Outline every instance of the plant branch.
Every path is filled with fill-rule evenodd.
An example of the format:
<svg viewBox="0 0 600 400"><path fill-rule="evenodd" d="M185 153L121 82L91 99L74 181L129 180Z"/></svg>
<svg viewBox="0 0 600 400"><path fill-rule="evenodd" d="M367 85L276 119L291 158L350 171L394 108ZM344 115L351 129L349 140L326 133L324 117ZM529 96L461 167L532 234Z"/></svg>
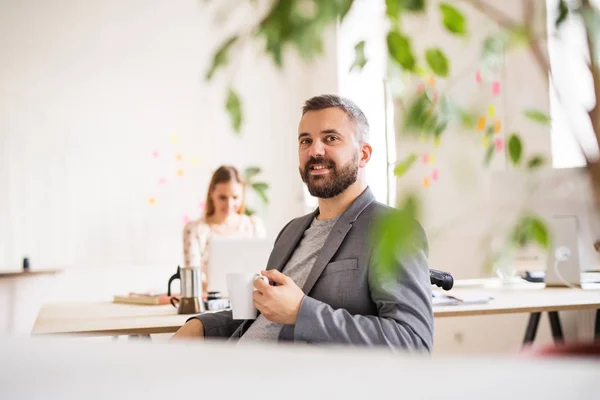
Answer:
<svg viewBox="0 0 600 400"><path fill-rule="evenodd" d="M498 9L484 1L480 0L460 0L468 3L473 7L486 15L492 19L504 28L510 29L518 26L517 22L507 15Z"/></svg>
<svg viewBox="0 0 600 400"><path fill-rule="evenodd" d="M546 86L549 86L550 70L550 64L543 51L540 45L540 38L535 33L533 24L535 11L533 0L523 0L523 13L525 24L524 25L530 46L531 51L535 61L545 79Z"/></svg>

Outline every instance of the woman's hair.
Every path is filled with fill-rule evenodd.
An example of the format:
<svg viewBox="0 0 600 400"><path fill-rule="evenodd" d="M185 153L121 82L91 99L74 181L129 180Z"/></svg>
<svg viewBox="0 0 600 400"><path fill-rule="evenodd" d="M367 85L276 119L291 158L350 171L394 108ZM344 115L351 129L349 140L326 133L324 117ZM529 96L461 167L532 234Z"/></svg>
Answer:
<svg viewBox="0 0 600 400"><path fill-rule="evenodd" d="M240 214L244 212L245 208L245 183L237 169L233 166L223 165L218 168L213 174L209 186L206 200L205 217L211 217L215 212L215 207L212 199L212 195L217 184L231 182L229 181L234 181L242 185L244 189L241 206L237 212Z"/></svg>

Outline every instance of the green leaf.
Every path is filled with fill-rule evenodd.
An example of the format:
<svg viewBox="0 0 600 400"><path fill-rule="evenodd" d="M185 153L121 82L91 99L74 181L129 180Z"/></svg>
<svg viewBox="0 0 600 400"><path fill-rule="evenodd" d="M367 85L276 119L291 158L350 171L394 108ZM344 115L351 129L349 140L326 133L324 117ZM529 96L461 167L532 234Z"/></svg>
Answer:
<svg viewBox="0 0 600 400"><path fill-rule="evenodd" d="M425 11L425 0L403 0L403 8L408 11L413 12L421 12Z"/></svg>
<svg viewBox="0 0 600 400"><path fill-rule="evenodd" d="M262 182L251 183L253 184L251 186L257 194L262 200L265 204L268 204L268 198L266 192L269 188L269 184Z"/></svg>
<svg viewBox="0 0 600 400"><path fill-rule="evenodd" d="M522 145L520 137L516 134L514 132L509 138L508 144L509 154L511 160L514 165L518 165L520 161L522 153Z"/></svg>
<svg viewBox="0 0 600 400"><path fill-rule="evenodd" d="M418 158L416 154L411 154L404 159L404 160L397 164L394 170L394 174L396 177L400 177L406 173L413 165L417 160L417 158Z"/></svg>
<svg viewBox="0 0 600 400"><path fill-rule="evenodd" d="M495 153L495 145L493 144L491 144L487 147L486 152L484 159L484 164L487 168L489 166L493 157Z"/></svg>
<svg viewBox="0 0 600 400"><path fill-rule="evenodd" d="M562 23L566 20L568 16L569 10L568 6L565 0L560 0L558 6L558 16L555 23L556 28L558 29Z"/></svg>
<svg viewBox="0 0 600 400"><path fill-rule="evenodd" d="M427 62L429 66L434 73L439 76L444 77L448 76L449 70L449 62L447 58L440 48L431 48L426 51L425 56Z"/></svg>
<svg viewBox="0 0 600 400"><path fill-rule="evenodd" d="M235 91L231 88L229 88L228 95L226 103L226 109L229 114L231 122L235 132L239 134L241 129L242 121L242 116L241 103L239 97Z"/></svg>
<svg viewBox="0 0 600 400"><path fill-rule="evenodd" d="M318 19L320 13L322 15L327 13L327 17L332 21L336 21L339 16L339 20L343 20L352 7L354 0L332 0L324 2L322 1L316 3L318 7L316 14Z"/></svg>
<svg viewBox="0 0 600 400"><path fill-rule="evenodd" d="M528 118L536 122L543 124L547 124L551 121L550 117L546 114L539 110L531 109L529 109L524 111L524 115Z"/></svg>
<svg viewBox="0 0 600 400"><path fill-rule="evenodd" d="M205 76L205 81L210 81L213 77L216 71L221 67L228 63L228 53L230 49L233 45L238 39L237 35L226 40L216 52L213 57L213 61L210 67Z"/></svg>
<svg viewBox="0 0 600 400"><path fill-rule="evenodd" d="M393 19L397 19L399 16L402 5L402 0L386 0L386 14L389 18Z"/></svg>
<svg viewBox="0 0 600 400"><path fill-rule="evenodd" d="M248 167L244 170L244 174L243 174L246 181L246 182L250 182L254 176L260 174L261 170L261 168L260 167L250 166L252 167Z"/></svg>
<svg viewBox="0 0 600 400"><path fill-rule="evenodd" d="M545 161L544 157L540 155L536 155L529 159L527 163L527 168L531 170L538 168L543 165Z"/></svg>
<svg viewBox="0 0 600 400"><path fill-rule="evenodd" d="M450 32L457 35L466 35L467 33L466 20L464 16L458 9L451 5L447 3L440 3L439 6L442 16L442 22L445 28Z"/></svg>
<svg viewBox="0 0 600 400"><path fill-rule="evenodd" d="M426 0L386 0L386 14L390 19L397 20L401 12L401 11L405 10L409 12L421 12L425 11L426 5Z"/></svg>
<svg viewBox="0 0 600 400"><path fill-rule="evenodd" d="M407 103L405 117L403 121L403 126L398 127L400 134L412 134L416 133L423 136L440 137L447 126L449 121L449 115L445 114L442 106L436 108L425 92L423 92Z"/></svg>
<svg viewBox="0 0 600 400"><path fill-rule="evenodd" d="M548 230L544 222L540 219L536 217L532 217L531 222L531 235L533 240L543 248L549 248L549 235Z"/></svg>
<svg viewBox="0 0 600 400"><path fill-rule="evenodd" d="M525 215L517 222L511 235L511 243L519 247L523 247L532 242L535 242L543 248L548 248L549 244L549 233L545 223L538 217L534 215Z"/></svg>
<svg viewBox="0 0 600 400"><path fill-rule="evenodd" d="M355 45L355 58L353 63L350 69L350 71L354 70L356 67L360 72L364 66L367 62L367 60L364 54L365 41L361 41Z"/></svg>
<svg viewBox="0 0 600 400"><path fill-rule="evenodd" d="M412 218L418 219L420 212L420 199L414 194L410 193L405 195L404 199L399 202L398 208Z"/></svg>
<svg viewBox="0 0 600 400"><path fill-rule="evenodd" d="M392 59L400 65L404 70L413 71L416 65L416 61L413 53L411 47L410 39L397 31L393 30L387 34L387 41L388 51Z"/></svg>
<svg viewBox="0 0 600 400"><path fill-rule="evenodd" d="M421 227L416 221L418 207L420 203L419 198L412 194L408 194L402 202L403 204L401 208L382 215L376 218L373 231L370 238L374 246L377 262L375 265L375 273L377 278L384 280L396 279L400 277L402 273L402 259L406 257L410 257L413 251L421 249L427 250L424 240L424 234Z"/></svg>

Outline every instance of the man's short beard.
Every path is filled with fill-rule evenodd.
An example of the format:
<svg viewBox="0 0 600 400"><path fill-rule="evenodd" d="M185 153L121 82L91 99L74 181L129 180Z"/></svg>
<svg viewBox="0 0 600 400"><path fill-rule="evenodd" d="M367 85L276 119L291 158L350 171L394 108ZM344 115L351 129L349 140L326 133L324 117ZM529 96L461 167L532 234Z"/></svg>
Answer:
<svg viewBox="0 0 600 400"><path fill-rule="evenodd" d="M358 153L354 158L345 165L338 169L336 165L333 161L322 158L317 159L312 157L305 165L303 170L300 166L299 170L302 180L306 185L311 195L318 198L332 198L342 193L350 186L355 183L358 177ZM310 175L310 165L322 164L331 167L330 173L322 175Z"/></svg>

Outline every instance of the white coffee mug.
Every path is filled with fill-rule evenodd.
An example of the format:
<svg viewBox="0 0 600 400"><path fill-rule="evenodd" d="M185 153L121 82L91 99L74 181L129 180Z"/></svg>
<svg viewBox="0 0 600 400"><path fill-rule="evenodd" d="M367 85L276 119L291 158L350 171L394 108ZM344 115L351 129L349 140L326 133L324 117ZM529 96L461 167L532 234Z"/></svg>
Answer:
<svg viewBox="0 0 600 400"><path fill-rule="evenodd" d="M231 273L226 276L228 295L232 310L233 318L237 320L256 319L258 312L253 302L253 296L254 288L253 284L256 279L262 279L266 282L269 282L268 278L259 274L251 273Z"/></svg>

